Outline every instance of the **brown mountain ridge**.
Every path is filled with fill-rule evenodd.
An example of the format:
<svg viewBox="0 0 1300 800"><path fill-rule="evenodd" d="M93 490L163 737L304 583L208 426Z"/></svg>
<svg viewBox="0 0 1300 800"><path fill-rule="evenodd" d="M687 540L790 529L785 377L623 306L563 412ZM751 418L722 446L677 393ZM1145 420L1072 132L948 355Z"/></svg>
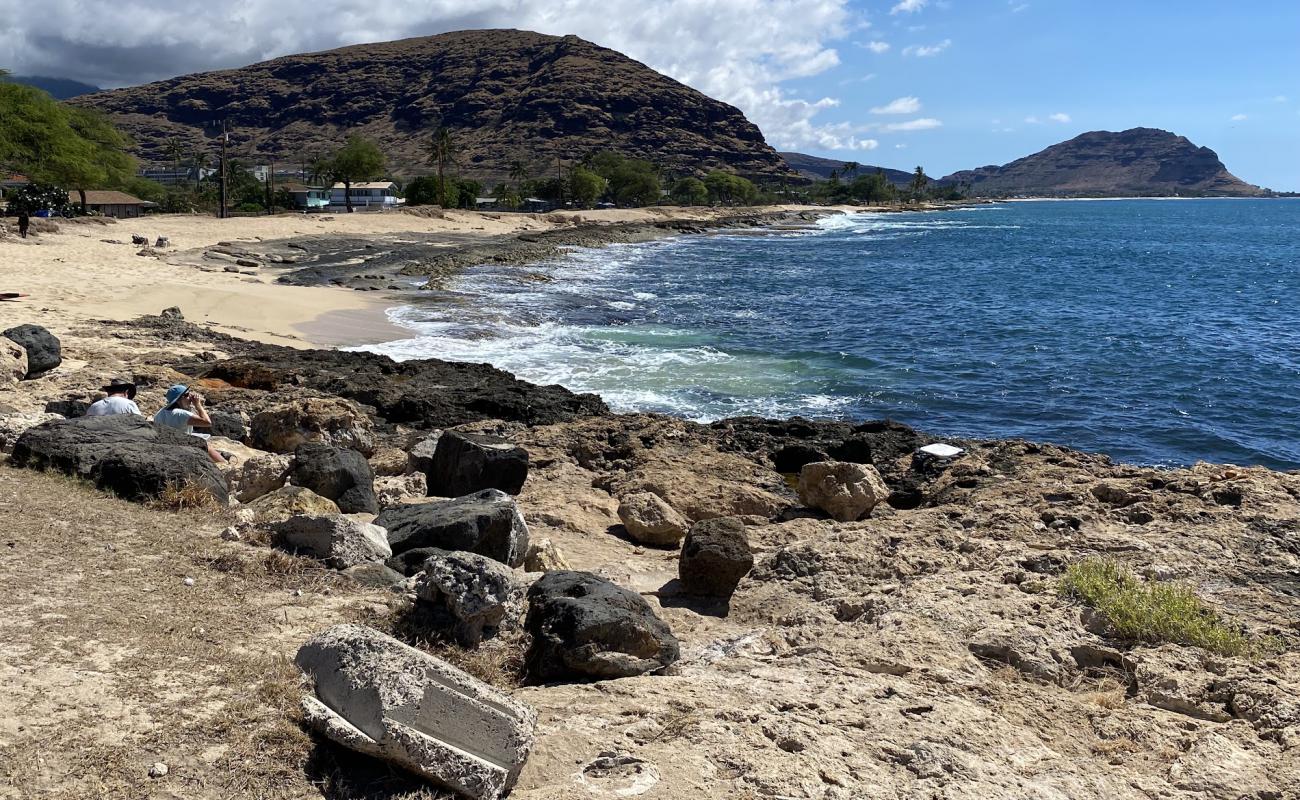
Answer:
<svg viewBox="0 0 1300 800"><path fill-rule="evenodd" d="M1269 193L1232 175L1212 149L1195 145L1186 138L1167 131L1150 128L1134 128L1120 132L1092 131L1002 166L989 166L955 173L944 178L943 183L967 183L978 196L1259 196Z"/></svg>
<svg viewBox="0 0 1300 800"><path fill-rule="evenodd" d="M689 173L721 168L751 177L795 177L792 171L739 110L675 81L626 56L573 36L558 37L517 30L474 30L283 57L237 69L202 73L75 98L73 103L102 109L136 140L143 159L168 163L166 141L179 138L187 151L196 146L209 149L222 121L228 124L235 153L264 162L273 158L294 163L334 149L353 131L374 139L389 156L390 169L401 176L428 173L428 141L439 124L449 127L457 144L460 172L478 178L505 178L511 161L521 161L534 176L554 174L557 158L568 164L605 148L652 161L670 172Z"/></svg>

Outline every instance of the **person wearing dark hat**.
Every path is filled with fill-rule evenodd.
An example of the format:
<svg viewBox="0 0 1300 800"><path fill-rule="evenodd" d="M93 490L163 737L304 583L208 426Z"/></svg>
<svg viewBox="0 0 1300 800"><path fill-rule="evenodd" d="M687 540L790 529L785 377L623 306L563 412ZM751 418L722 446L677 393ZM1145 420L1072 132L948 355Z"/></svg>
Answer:
<svg viewBox="0 0 1300 800"><path fill-rule="evenodd" d="M101 388L107 396L91 405L86 412L86 416L104 416L126 414L143 415L134 400L136 393L136 384L123 380L114 377L107 386Z"/></svg>

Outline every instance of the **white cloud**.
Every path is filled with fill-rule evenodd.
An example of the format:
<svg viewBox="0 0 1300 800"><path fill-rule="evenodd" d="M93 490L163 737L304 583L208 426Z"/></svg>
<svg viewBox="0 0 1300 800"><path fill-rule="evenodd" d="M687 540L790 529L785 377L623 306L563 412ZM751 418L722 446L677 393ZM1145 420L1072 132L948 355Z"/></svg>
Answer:
<svg viewBox="0 0 1300 800"><path fill-rule="evenodd" d="M928 4L928 0L901 0L891 8L890 14L895 15L902 13L914 13L920 11Z"/></svg>
<svg viewBox="0 0 1300 800"><path fill-rule="evenodd" d="M882 54L891 50L891 45L887 42L880 40L873 40L865 43L859 43L860 46L876 54Z"/></svg>
<svg viewBox="0 0 1300 800"><path fill-rule="evenodd" d="M871 113L876 114L914 114L921 110L922 105L918 98L911 96L898 98L883 106L874 107L870 109Z"/></svg>
<svg viewBox="0 0 1300 800"><path fill-rule="evenodd" d="M1284 104L1289 102L1289 98L1285 95L1278 95L1273 98L1274 103Z"/></svg>
<svg viewBox="0 0 1300 800"><path fill-rule="evenodd" d="M740 107L777 147L814 146L829 149L870 148L866 142L844 135L841 124L818 125L813 117L835 103L792 97L782 85L785 80L819 74L840 63L834 44L863 23L848 0L636 0L556 0L547 4L523 0L478 0L471 4L449 0L387 0L381 3L350 0L241 0L237 4L204 0L130 0L130 25L103 25L102 0L54 0L36 13L0 13L0 63L17 73L55 75L107 86L129 85L191 72L239 66L282 55L473 28L509 27L554 34L573 34L626 54L709 95ZM12 0L0 0L0 8L12 10ZM923 0L904 0L903 4L925 5Z"/></svg>
<svg viewBox="0 0 1300 800"><path fill-rule="evenodd" d="M1012 13L1019 13L1026 10L1030 7L1030 3L1017 3L1016 0L1011 0L1009 3Z"/></svg>
<svg viewBox="0 0 1300 800"><path fill-rule="evenodd" d="M918 118L911 120L895 123L870 123L859 127L858 131L869 132L882 132L887 133L920 131L938 128L943 124L940 120L932 118Z"/></svg>
<svg viewBox="0 0 1300 800"><path fill-rule="evenodd" d="M1028 124L1040 124L1041 120L1036 116L1031 115L1025 118L1024 122Z"/></svg>
<svg viewBox="0 0 1300 800"><path fill-rule="evenodd" d="M907 144L903 143L899 143L901 144L895 144L894 147L896 149L905 149L907 148Z"/></svg>
<svg viewBox="0 0 1300 800"><path fill-rule="evenodd" d="M1243 113L1239 113L1234 115L1230 119L1230 121L1238 122L1248 120L1248 115Z"/></svg>
<svg viewBox="0 0 1300 800"><path fill-rule="evenodd" d="M1048 119L1055 122L1062 123L1069 123L1072 121L1069 114L1059 112L1049 115Z"/></svg>
<svg viewBox="0 0 1300 800"><path fill-rule="evenodd" d="M934 45L911 45L904 48L902 52L904 56L928 57L936 55L950 47L952 43L950 39L946 39L941 42Z"/></svg>

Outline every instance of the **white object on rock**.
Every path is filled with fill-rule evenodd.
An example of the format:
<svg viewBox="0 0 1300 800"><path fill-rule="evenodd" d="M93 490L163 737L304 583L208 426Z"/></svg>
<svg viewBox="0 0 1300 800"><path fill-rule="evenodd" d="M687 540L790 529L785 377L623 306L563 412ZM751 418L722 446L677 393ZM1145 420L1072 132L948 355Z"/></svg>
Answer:
<svg viewBox="0 0 1300 800"><path fill-rule="evenodd" d="M195 585L195 580L191 577L187 576L184 577L182 582L184 586L191 587Z"/></svg>
<svg viewBox="0 0 1300 800"><path fill-rule="evenodd" d="M238 528L234 526L231 526L224 529L221 533L221 538L226 541L238 542L242 540L242 536Z"/></svg>
<svg viewBox="0 0 1300 800"><path fill-rule="evenodd" d="M874 507L888 498L890 491L874 466L847 462L812 462L802 467L797 490L801 501L807 506L824 511L837 521L846 522L860 519L871 511Z"/></svg>
<svg viewBox="0 0 1300 800"><path fill-rule="evenodd" d="M961 448L942 443L934 443L929 445L919 448L918 452L931 456L944 459L951 458L966 452Z"/></svg>
<svg viewBox="0 0 1300 800"><path fill-rule="evenodd" d="M148 773L151 778L160 778L166 776L170 770L164 762L157 762L149 767Z"/></svg>
<svg viewBox="0 0 1300 800"><path fill-rule="evenodd" d="M473 800L497 800L510 793L535 741L536 712L513 698L434 657L366 626L341 624L316 635L299 650L295 663L315 679L316 693L302 700L307 724L339 744L398 765Z"/></svg>

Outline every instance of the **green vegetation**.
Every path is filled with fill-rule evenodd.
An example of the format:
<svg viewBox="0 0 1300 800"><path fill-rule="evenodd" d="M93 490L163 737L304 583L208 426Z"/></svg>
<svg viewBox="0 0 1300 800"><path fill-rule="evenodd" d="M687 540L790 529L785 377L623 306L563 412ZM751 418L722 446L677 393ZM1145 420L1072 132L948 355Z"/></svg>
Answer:
<svg viewBox="0 0 1300 800"><path fill-rule="evenodd" d="M584 166L606 180L608 196L614 203L625 206L646 206L658 203L661 198L661 188L658 168L649 161L629 158L615 152L601 151L588 157Z"/></svg>
<svg viewBox="0 0 1300 800"><path fill-rule="evenodd" d="M670 196L675 203L686 206L706 205L709 201L709 191L704 182L694 177L686 177L675 182L670 191Z"/></svg>
<svg viewBox="0 0 1300 800"><path fill-rule="evenodd" d="M591 207L605 192L608 186L608 180L595 172L582 166L576 166L570 171L569 182L569 195L575 205L585 208Z"/></svg>
<svg viewBox="0 0 1300 800"><path fill-rule="evenodd" d="M70 188L80 193L82 210L85 206L85 191L94 188L122 188L136 173L136 162L126 151L129 141L98 112L62 105L44 92L27 86L0 81L0 170L24 174L34 182Z"/></svg>
<svg viewBox="0 0 1300 800"><path fill-rule="evenodd" d="M348 137L346 144L330 158L325 170L332 180L343 184L347 211L352 213L353 209L350 190L353 183L371 180L379 177L385 169L385 157L374 142L355 134Z"/></svg>
<svg viewBox="0 0 1300 800"><path fill-rule="evenodd" d="M703 182L707 189L709 197L713 201L726 205L746 205L753 204L759 196L759 192L756 186L749 180L732 174L720 171L713 171L706 176Z"/></svg>
<svg viewBox="0 0 1300 800"><path fill-rule="evenodd" d="M1058 590L1062 596L1078 600L1102 613L1116 636L1130 642L1151 644L1172 643L1199 647L1226 656L1255 655L1265 648L1265 643L1254 641L1226 624L1217 613L1196 595L1190 586L1179 582L1142 581L1130 570L1109 559L1089 559L1069 566Z"/></svg>

